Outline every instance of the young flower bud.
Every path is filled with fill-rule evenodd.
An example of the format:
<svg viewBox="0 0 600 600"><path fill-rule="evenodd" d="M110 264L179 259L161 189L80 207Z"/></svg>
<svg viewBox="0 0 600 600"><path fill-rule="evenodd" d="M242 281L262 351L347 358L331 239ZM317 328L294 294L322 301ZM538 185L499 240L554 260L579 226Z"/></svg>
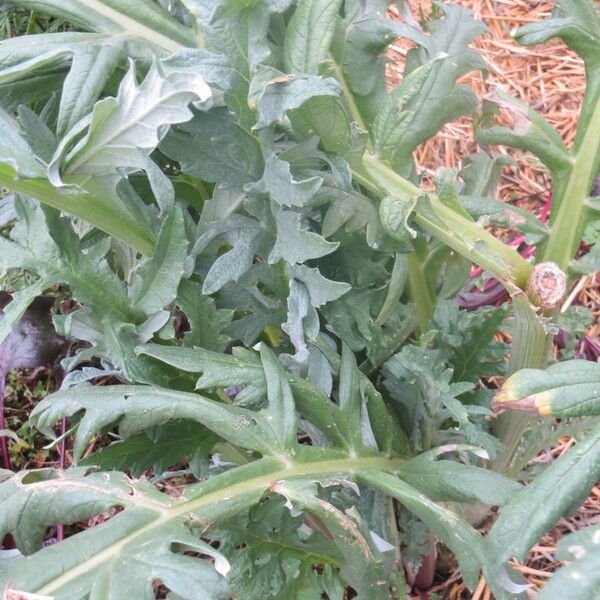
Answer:
<svg viewBox="0 0 600 600"><path fill-rule="evenodd" d="M535 266L529 280L527 290L529 296L533 304L544 309L552 309L558 307L562 301L566 291L567 278L565 274L555 262L544 262Z"/></svg>

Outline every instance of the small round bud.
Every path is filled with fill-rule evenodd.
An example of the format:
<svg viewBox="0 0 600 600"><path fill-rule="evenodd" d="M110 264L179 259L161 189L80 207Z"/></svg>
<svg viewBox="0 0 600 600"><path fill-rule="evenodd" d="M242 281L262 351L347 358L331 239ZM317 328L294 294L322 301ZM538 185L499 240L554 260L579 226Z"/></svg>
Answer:
<svg viewBox="0 0 600 600"><path fill-rule="evenodd" d="M566 293L567 277L557 264L553 262L546 262L535 265L529 280L527 291L530 298L533 303L538 306L545 309L552 309L558 307L561 303Z"/></svg>

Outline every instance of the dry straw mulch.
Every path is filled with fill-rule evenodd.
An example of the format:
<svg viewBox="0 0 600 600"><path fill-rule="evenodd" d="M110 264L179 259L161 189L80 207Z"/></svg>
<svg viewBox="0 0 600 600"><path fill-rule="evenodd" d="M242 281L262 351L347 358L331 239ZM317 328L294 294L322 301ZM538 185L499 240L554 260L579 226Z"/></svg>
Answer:
<svg viewBox="0 0 600 600"><path fill-rule="evenodd" d="M472 44L483 56L488 66L487 78L480 73L469 73L460 82L469 84L481 100L498 87L525 102L543 115L559 132L569 147L573 142L585 84L583 62L560 41L553 41L541 46L528 48L519 45L511 38L511 31L520 26L551 17L553 2L529 0L458 0L458 4L472 10L475 17L484 21L490 31ZM515 565L533 586L529 593L532 597L561 564L554 556L556 545L562 536L585 526L600 522L600 486L594 488L583 506L573 518L563 520L536 545L523 565ZM493 151L510 154L517 160L518 166L505 168L499 190L499 198L539 214L551 193L551 181L548 173L535 157L517 150L498 147ZM462 159L477 150L471 118L463 118L446 126L437 136L416 151L417 164L428 176L440 167L459 167ZM600 279L597 274L575 282L572 296L569 300L589 307L597 319L588 334L598 336L600 332ZM456 571L442 583L429 590L451 600L492 600L491 593L483 578L471 596ZM389 54L388 78L391 86L402 77L406 53L413 46L409 40L401 39L391 46ZM543 459L550 461L556 459L571 447L575 440L564 438ZM411 7L415 16L431 14L431 0L412 0ZM430 596L426 592L421 598Z"/></svg>

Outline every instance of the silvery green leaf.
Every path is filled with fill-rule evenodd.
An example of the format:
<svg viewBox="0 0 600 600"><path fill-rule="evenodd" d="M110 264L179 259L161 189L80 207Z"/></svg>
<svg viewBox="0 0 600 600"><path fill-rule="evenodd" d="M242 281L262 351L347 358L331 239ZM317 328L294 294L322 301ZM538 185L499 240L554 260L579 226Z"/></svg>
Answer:
<svg viewBox="0 0 600 600"><path fill-rule="evenodd" d="M290 384L282 367L275 355L265 344L261 344L260 354L267 390L268 408L266 412L267 419L273 428L277 443L280 448L288 452L292 451L296 444L297 422L297 417L294 400Z"/></svg>
<svg viewBox="0 0 600 600"><path fill-rule="evenodd" d="M310 259L322 257L335 251L340 243L328 242L321 235L305 230L301 223L301 214L281 209L276 212L277 234L277 239L268 259L270 264L275 263L282 258L291 265L304 262Z"/></svg>
<svg viewBox="0 0 600 600"><path fill-rule="evenodd" d="M107 43L91 44L80 45L73 54L71 69L65 80L61 96L57 127L57 134L62 137L71 129L85 116L91 112L94 105L104 88L110 76L126 55L126 39L116 39Z"/></svg>
<svg viewBox="0 0 600 600"><path fill-rule="evenodd" d="M561 516L575 506L579 506L600 475L600 429L597 427L572 449L557 460L532 482L517 494L513 501L501 509L499 516L488 535L488 539L499 563L514 557L521 561L543 533L551 528Z"/></svg>
<svg viewBox="0 0 600 600"><path fill-rule="evenodd" d="M330 45L339 9L341 4L341 0L300 0L288 25L283 53L286 70L291 73L317 75L319 74L319 66L325 57Z"/></svg>
<svg viewBox="0 0 600 600"><path fill-rule="evenodd" d="M161 69L167 76L173 73L188 73L192 75L200 75L211 87L225 91L229 89L231 85L232 71L231 66L225 56L207 50L203 48L182 48L180 51L165 57L161 61Z"/></svg>
<svg viewBox="0 0 600 600"><path fill-rule="evenodd" d="M37 156L39 160L45 163L50 161L58 144L58 139L45 122L43 118L26 106L21 105L18 109L19 122L21 126L23 136L29 145L33 153Z"/></svg>
<svg viewBox="0 0 600 600"><path fill-rule="evenodd" d="M425 67L426 79L420 84L421 92L417 94L407 93L408 98L402 103L405 122L398 123L400 135L395 139L402 142L394 148L390 145L387 158L394 169L401 173L409 173L412 165L412 152L417 146L437 133L448 122L460 116L474 111L477 105L477 100L471 89L464 85L457 85L456 81L464 74L473 70L485 69L485 64L477 52L468 46L478 36L486 31L485 25L480 21L473 20L469 11L455 4L440 4L444 18L429 22L427 26L427 36L422 42L422 46L409 51L407 58L407 75L419 66ZM415 75L414 84L419 85L419 76ZM401 97L406 92L400 87ZM392 133L395 127L392 117Z"/></svg>
<svg viewBox="0 0 600 600"><path fill-rule="evenodd" d="M149 315L164 308L174 300L184 271L184 265L187 254L188 242L185 233L183 215L179 207L174 207L164 220L157 241L153 257L144 260L137 269L132 290L132 301L137 309Z"/></svg>
<svg viewBox="0 0 600 600"><path fill-rule="evenodd" d="M167 212L172 208L175 202L175 191L174 186L171 180L162 170L148 155L143 152L139 152L140 167L145 171L151 188L157 203L161 211Z"/></svg>
<svg viewBox="0 0 600 600"><path fill-rule="evenodd" d="M538 600L561 600L565 589L569 589L569 594L572 600L586 600L597 595L600 584L600 574L598 568L600 547L600 525L585 527L581 530L567 535L560 540L557 548L556 559L567 562L555 572L547 583L537 594Z"/></svg>
<svg viewBox="0 0 600 600"><path fill-rule="evenodd" d="M287 111L300 108L309 99L321 96L330 96L338 98L342 97L342 91L338 82L332 78L325 78L318 76L282 75L267 82L261 92L260 97L257 103L259 120L255 127L260 129L281 121L284 117Z"/></svg>
<svg viewBox="0 0 600 600"><path fill-rule="evenodd" d="M463 578L470 589L474 589L477 584L482 563L485 563L488 552L484 541L476 531L464 520L460 518L453 512L435 503L399 478L387 473L368 470L358 475L360 481L395 498L427 525L445 545L449 547L457 557Z"/></svg>
<svg viewBox="0 0 600 600"><path fill-rule="evenodd" d="M232 249L218 257L212 265L204 280L202 291L205 294L211 294L219 290L226 284L232 281L237 281L250 267L261 244L261 231L257 229L239 229Z"/></svg>
<svg viewBox="0 0 600 600"><path fill-rule="evenodd" d="M3 500L0 510L1 534L11 530L19 546L28 555L0 561L0 581L4 589L38 592L43 594L26 594L30 597L48 597L48 593L58 600L82 596L92 598L122 597L147 598L152 597L155 578L160 579L184 600L225 600L231 596L225 578L229 565L226 558L192 532L184 516L178 516L172 498L143 481L134 482L122 473L86 473L87 469L74 468L67 471L41 470L21 473L3 481L0 487L0 496ZM89 520L92 524L84 534L79 533L57 544L42 548L43 535L50 526ZM122 507L120 514L98 526L94 518L116 507ZM211 562L199 559L200 555L211 558Z"/></svg>
<svg viewBox="0 0 600 600"><path fill-rule="evenodd" d="M185 278L180 284L177 293L176 304L183 310L189 323L190 331L184 334L184 345L192 347L199 347L218 352L224 351L230 339L223 331L232 319L234 310L230 310L217 308L213 299L203 294L201 285Z"/></svg>
<svg viewBox="0 0 600 600"><path fill-rule="evenodd" d="M497 411L514 410L535 413L545 416L570 417L600 416L600 364L585 360L570 360L552 365L546 369L521 369L509 377L504 383L494 401L494 406Z"/></svg>
<svg viewBox="0 0 600 600"><path fill-rule="evenodd" d="M161 74L157 65L153 63L147 76L138 87L135 78L135 67L131 65L119 88L118 95L97 102L92 113L79 122L63 139L49 167L49 179L56 186L64 185L63 178L94 176L113 176L117 169L133 171L141 168L139 156L140 150L148 154L155 148L166 133L169 125L187 121L193 116L188 104L198 101L208 103L211 98L210 89L201 77L182 74L165 77Z"/></svg>
<svg viewBox="0 0 600 600"><path fill-rule="evenodd" d="M0 108L0 162L7 164L20 176L28 178L43 177L45 176L43 163L36 156L33 151L20 132L18 124L7 112Z"/></svg>
<svg viewBox="0 0 600 600"><path fill-rule="evenodd" d="M554 174L567 173L572 166L572 159L566 146L559 133L536 111L523 102L496 88L488 97L484 106L484 117L476 131L476 137L481 144L501 144L529 151L536 155L548 168ZM511 115L514 125L512 129L504 126L493 125L493 116L499 108L505 109Z"/></svg>
<svg viewBox="0 0 600 600"><path fill-rule="evenodd" d="M388 588L389 582L385 575L385 569L381 551L357 511L350 509L344 512L326 500L318 496L318 490L315 485L300 481L278 481L272 486L273 491L285 497L291 510L300 509L315 516L323 526L344 559L340 576L359 593L358 598L366 600L384 600L390 597Z"/></svg>
<svg viewBox="0 0 600 600"><path fill-rule="evenodd" d="M0 345L10 333L13 327L21 318L34 299L42 293L44 289L48 287L48 283L42 279L27 287L12 294L12 301L2 309L2 317L0 320Z"/></svg>
<svg viewBox="0 0 600 600"><path fill-rule="evenodd" d="M214 108L207 113L197 112L191 120L172 129L162 141L160 145L160 150L170 158L178 162L183 173L192 175L206 181L241 186L260 177L263 169L263 161L260 147L257 140L237 124L233 113L224 108Z"/></svg>
<svg viewBox="0 0 600 600"><path fill-rule="evenodd" d="M418 197L399 197L387 196L381 201L379 211L381 222L385 231L392 237L398 240L403 241L410 237L416 237L416 231L408 225L408 220L418 200Z"/></svg>
<svg viewBox="0 0 600 600"><path fill-rule="evenodd" d="M126 471L136 477L151 468L157 473L163 473L178 463L185 462L196 465L205 469L208 461L208 454L219 438L199 424L188 420L175 420L104 447L78 462L79 466L92 466L107 471ZM198 477L205 474L194 470Z"/></svg>
<svg viewBox="0 0 600 600"><path fill-rule="evenodd" d="M338 299L350 290L351 286L344 282L333 281L323 277L317 268L312 268L301 265L288 265L286 271L291 279L294 279L303 283L308 291L312 305L316 307L320 307L331 301Z"/></svg>
<svg viewBox="0 0 600 600"><path fill-rule="evenodd" d="M259 65L267 60L272 51L267 41L271 15L283 12L289 7L290 1L284 0L279 2L271 1L248 3L244 5L228 0L186 0L201 29L207 49L226 57L231 69L230 85L225 97L226 105L236 113L241 127L248 130L256 123L255 111L249 105L249 86Z"/></svg>
<svg viewBox="0 0 600 600"><path fill-rule="evenodd" d="M314 176L307 179L295 180L288 162L278 157L275 153L271 153L267 159L262 178L256 183L246 187L247 191L254 193L268 193L273 200L280 206L293 207L303 207L310 201L322 185L323 181L322 177Z"/></svg>
<svg viewBox="0 0 600 600"><path fill-rule="evenodd" d="M158 49L174 52L180 49L182 45L195 46L194 32L184 26L158 5L150 0L8 0L7 4L14 4L22 8L37 11L66 20L85 29L102 33L134 35L151 43Z"/></svg>
<svg viewBox="0 0 600 600"><path fill-rule="evenodd" d="M425 453L410 460L402 471L401 478L414 487L425 494L434 501L479 502L498 506L507 505L522 488L520 484L488 469L465 464L450 460L435 460L433 456Z"/></svg>
<svg viewBox="0 0 600 600"><path fill-rule="evenodd" d="M306 363L309 357L308 348L305 339L305 335L310 340L314 340L319 332L319 322L318 315L311 303L309 292L306 287L300 282L292 279L290 283L290 289L287 301L287 319L286 323L282 325L282 329L287 333L296 351L293 359L300 364Z"/></svg>

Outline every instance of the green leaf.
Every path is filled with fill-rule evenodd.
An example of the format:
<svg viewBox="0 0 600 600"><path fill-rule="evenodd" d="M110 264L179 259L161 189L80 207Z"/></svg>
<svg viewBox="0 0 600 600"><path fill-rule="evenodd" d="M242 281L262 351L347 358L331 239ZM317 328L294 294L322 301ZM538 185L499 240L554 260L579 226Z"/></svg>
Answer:
<svg viewBox="0 0 600 600"><path fill-rule="evenodd" d="M398 85L390 92L373 123L372 132L375 143L375 148L383 159L393 162L395 152L399 151L411 124L411 120L415 115L414 111L404 107L419 95L437 61L442 60L445 56L433 58L406 75Z"/></svg>
<svg viewBox="0 0 600 600"><path fill-rule="evenodd" d="M508 155L500 154L489 154L485 152L478 152L463 159L462 163L463 167L459 174L465 185L461 192L464 196L487 197L495 198L498 185L504 167L508 165L514 166L516 164L514 159ZM505 202L503 206L508 206Z"/></svg>
<svg viewBox="0 0 600 600"><path fill-rule="evenodd" d="M245 274L252 265L261 243L261 230L248 228L238 230L234 243L233 248L218 257L213 263L204 280L202 290L202 294L211 294L221 289L223 286L232 281L237 281L241 276Z"/></svg>
<svg viewBox="0 0 600 600"><path fill-rule="evenodd" d="M514 34L517 41L521 44L529 46L541 44L554 37L561 37L567 45L580 55L590 67L596 66L599 59L598 52L600 45L600 19L596 5L588 0L556 0L553 18L529 24L518 29Z"/></svg>
<svg viewBox="0 0 600 600"><path fill-rule="evenodd" d="M362 400L361 396L359 372L354 354L347 344L342 343L342 354L339 375L338 404L340 408L340 425L351 445L352 450L356 452L363 446L363 442L362 438L363 428Z"/></svg>
<svg viewBox="0 0 600 600"><path fill-rule="evenodd" d="M567 561L565 565L559 568L539 592L536 597L542 600L560 600L564 595L564 590L568 588L570 597L574 600L585 600L596 597L600 586L600 575L598 570L600 537L600 526L596 525L592 527L586 527L579 531L569 534L560 540L557 547L556 558L562 561Z"/></svg>
<svg viewBox="0 0 600 600"><path fill-rule="evenodd" d="M506 311L501 308L486 308L475 311L460 310L454 301L447 300L438 302L429 328L435 333L432 343L444 352L446 359L454 367L454 381L476 381L486 376L504 375L506 367L505 359L508 348L506 344L494 339L506 316Z"/></svg>
<svg viewBox="0 0 600 600"><path fill-rule="evenodd" d="M13 327L19 320L36 297L39 296L48 285L46 281L41 280L29 286L12 294L12 301L2 309L2 318L0 321L0 345L10 333ZM0 243L0 249L3 246Z"/></svg>
<svg viewBox="0 0 600 600"><path fill-rule="evenodd" d="M9 4L15 5L67 20L74 24L90 30L105 33L126 33L140 37L166 50L173 52L178 50L183 45L195 46L193 31L185 27L158 5L148 0L65 0L9 0Z"/></svg>
<svg viewBox="0 0 600 600"><path fill-rule="evenodd" d="M225 388L232 386L247 386L236 398L239 403L241 395L250 403L254 403L266 395L266 383L264 379L264 372L254 353L246 350L234 349L234 356L207 351L198 348L188 349L161 346L154 344L147 344L137 349L138 353L154 357L166 363L194 373L203 373L197 383L197 389ZM286 373L291 386L298 412L320 430L332 441L342 446L348 444L337 425L338 407L326 396L307 381L290 373Z"/></svg>
<svg viewBox="0 0 600 600"><path fill-rule="evenodd" d="M570 360L560 363L556 363L545 370L539 369L521 369L506 380L494 401L496 411L513 410L536 413L545 416L567 417L596 416L600 415L600 364L584 360Z"/></svg>
<svg viewBox="0 0 600 600"><path fill-rule="evenodd" d="M0 533L11 532L23 552L33 555L2 562L0 569L0 583L16 590L30 590L62 600L82 594L94 598L121 597L152 598L154 581L159 580L180 597L189 600L225 600L231 596L223 575L230 569L227 560L210 546L191 533L184 515L178 515L172 497L159 492L144 482L133 483L120 473L100 473L85 475L84 470L74 469L68 472L53 471L48 469L15 475L1 484ZM123 511L102 525L90 528L56 545L38 551L47 528L59 524L72 524L97 516L116 507L122 507ZM214 565L185 554L191 552L214 558Z"/></svg>
<svg viewBox="0 0 600 600"><path fill-rule="evenodd" d="M481 565L486 560L487 552L483 538L465 521L461 519L454 513L438 505L409 485L393 475L372 470L362 470L358 475L358 480L395 498L427 525L445 545L449 547L457 557L462 575L469 589L474 589L478 582Z"/></svg>
<svg viewBox="0 0 600 600"><path fill-rule="evenodd" d="M365 2L358 0L347 0L344 4L344 17L338 21L331 46L331 52L336 77L351 96L353 102L356 106L356 111L352 110L352 117L363 131L369 127L385 99L385 69L386 65L385 52L388 45L394 41L398 34L412 36L415 30L385 17L388 6L387 0L372 0Z"/></svg>
<svg viewBox="0 0 600 600"><path fill-rule="evenodd" d="M124 440L113 443L79 461L79 466L96 466L103 470L115 470L131 472L134 477L149 469L153 469L155 473L161 474L171 467L183 461L188 462L193 466L195 473L199 471L196 465L208 462L208 454L218 439L215 435L209 432L202 426L192 421L172 421L145 432L134 435Z"/></svg>
<svg viewBox="0 0 600 600"><path fill-rule="evenodd" d="M57 186L64 185L63 178L92 176L115 175L117 169L137 170L145 167L141 156L147 156L158 144L166 132L166 125L188 121L193 116L188 106L193 101L208 103L211 98L211 90L201 77L181 73L163 77L156 63L153 63L144 81L138 86L135 77L135 67L132 63L119 88L117 96L104 99L96 103L92 113L82 120L63 139L49 167L49 181Z"/></svg>
<svg viewBox="0 0 600 600"><path fill-rule="evenodd" d="M592 219L585 229L582 241L583 243L591 246L588 252L571 262L570 269L577 274L590 274L600 270L600 221Z"/></svg>
<svg viewBox="0 0 600 600"><path fill-rule="evenodd" d="M283 119L287 111L298 109L311 98L326 96L331 96L335 98L340 98L342 94L341 88L335 79L316 76L283 75L265 83L257 103L258 108L259 120L255 127L259 129L267 127Z"/></svg>
<svg viewBox="0 0 600 600"><path fill-rule="evenodd" d="M280 496L271 496L235 519L231 519L225 526L211 533L209 538L218 540L220 551L227 555L231 563L231 570L228 577L234 596L252 600L304 598L307 591L321 588L321 581L312 579L311 573L317 564L323 567L323 585L327 580L333 588L336 581L340 590L337 596L328 596L334 600L342 600L344 587L333 570L337 563L335 545L325 540L317 531L306 541L303 530L298 531L304 520L302 515L292 516Z"/></svg>
<svg viewBox="0 0 600 600"><path fill-rule="evenodd" d="M416 231L408 225L408 220L414 208L418 201L418 196L408 197L387 196L380 202L379 213L381 222L386 233L396 240L403 241L416 237Z"/></svg>
<svg viewBox="0 0 600 600"><path fill-rule="evenodd" d="M70 130L84 117L92 111L94 104L102 92L109 78L117 67L124 59L126 55L125 40L113 39L109 38L106 42L83 44L74 51L71 68L64 82L57 121L57 134L62 137Z"/></svg>
<svg viewBox="0 0 600 600"><path fill-rule="evenodd" d="M340 297L350 290L350 286L346 283L333 281L327 279L321 275L318 269L312 269L303 265L288 265L286 271L290 278L290 289L287 301L288 310L287 321L282 327L288 334L292 343L296 349L295 360L300 363L304 363L308 358L308 349L305 341L305 337L311 341L315 340L319 332L319 321L316 309Z"/></svg>
<svg viewBox="0 0 600 600"><path fill-rule="evenodd" d="M389 598L389 594L381 553L375 547L375 542L367 528L357 519L355 514L349 511L346 514L325 500L317 497L314 484L307 485L305 482L279 481L273 484L271 489L287 499L291 508L297 508L307 511L319 519L338 548L344 560L340 574L357 593L359 599L382 600Z"/></svg>
<svg viewBox="0 0 600 600"><path fill-rule="evenodd" d="M19 177L29 178L44 177L44 168L41 160L37 158L30 146L20 133L18 123L2 110L0 110L0 162L4 163L12 168Z"/></svg>
<svg viewBox="0 0 600 600"><path fill-rule="evenodd" d="M574 448L553 463L540 475L520 492L511 503L501 509L499 516L488 535L488 539L497 561L501 563L513 557L523 561L529 549L539 540L542 534L550 529L565 513L581 503L600 476L600 430L597 426L584 440L576 444Z"/></svg>
<svg viewBox="0 0 600 600"><path fill-rule="evenodd" d="M265 344L261 344L260 352L267 389L267 396L269 405L266 413L266 417L273 429L277 445L286 452L290 452L296 443L297 420L294 401L290 385L281 366L273 353Z"/></svg>
<svg viewBox="0 0 600 600"><path fill-rule="evenodd" d="M548 168L556 176L564 176L572 167L572 160L568 150L558 132L542 117L525 103L500 90L495 90L488 98L484 107L484 118L476 130L476 137L481 144L502 144L529 151L535 154ZM493 117L500 107L509 111L514 123L513 129L506 127L493 125Z"/></svg>
<svg viewBox="0 0 600 600"><path fill-rule="evenodd" d="M268 455L283 456L287 449L282 443L267 410L258 412L220 403L199 395L155 387L119 385L95 388L76 386L49 396L37 405L30 418L34 425L41 428L49 426L63 417L69 417L80 411L85 411L78 428L74 448L75 458L81 457L91 438L105 426L118 421L120 434L126 437L152 426L162 424L174 419L190 419L202 424L231 443Z"/></svg>
<svg viewBox="0 0 600 600"><path fill-rule="evenodd" d="M382 325L388 321L397 307L404 290L408 274L408 263L406 255L397 253L395 256L387 293L384 303L375 321L375 324Z"/></svg>
<svg viewBox="0 0 600 600"><path fill-rule="evenodd" d="M249 131L256 123L255 106L249 106L249 92L250 84L260 64L266 61L270 56L272 49L267 42L271 15L276 15L286 10L290 4L289 0L274 0L241 3L228 0L186 0L202 32L203 41L208 49L227 57L231 69L232 79L225 97L226 104L236 113L240 126Z"/></svg>
<svg viewBox="0 0 600 600"><path fill-rule="evenodd" d="M167 306L175 299L180 282L184 272L185 261L187 257L188 242L185 233L183 215L179 207L174 207L163 222L157 241L155 251L152 257L142 262L137 270L132 289L132 300L136 309L151 315Z"/></svg>
<svg viewBox="0 0 600 600"><path fill-rule="evenodd" d="M236 185L243 185L258 178L263 170L263 162L260 147L255 138L246 132L235 120L232 114L224 108L215 108L207 112L196 112L191 120L172 129L160 144L160 150L170 158L178 162L183 173L211 182L218 182Z"/></svg>
<svg viewBox="0 0 600 600"><path fill-rule="evenodd" d="M295 180L289 163L272 153L267 159L262 178L255 184L246 188L250 192L268 194L279 206L294 207L303 207L313 198L323 183L323 178L316 176L301 180Z"/></svg>
<svg viewBox="0 0 600 600"><path fill-rule="evenodd" d="M213 299L203 294L201 286L195 282L186 279L181 281L177 294L176 303L184 312L189 322L190 331L184 334L184 345L189 346L197 346L218 352L224 351L230 340L229 336L222 332L231 321L233 314L233 310L217 309Z"/></svg>
<svg viewBox="0 0 600 600"><path fill-rule="evenodd" d="M349 291L351 287L348 283L330 280L322 276L318 269L309 267L302 265L289 265L286 270L290 277L303 283L306 287L310 296L313 307L320 307L339 298Z"/></svg>
<svg viewBox="0 0 600 600"><path fill-rule="evenodd" d="M522 488L520 484L490 470L449 460L435 460L432 453L426 453L409 460L402 470L401 478L434 501L479 502L496 506L502 506L509 503Z"/></svg>
<svg viewBox="0 0 600 600"><path fill-rule="evenodd" d="M382 117L381 130L386 130L386 137L381 139L389 163L398 173L409 174L412 164L412 152L419 145L437 133L448 122L460 116L474 112L478 102L470 88L456 83L461 76L473 70L485 70L485 64L477 52L469 47L470 43L487 29L483 23L472 19L470 11L453 4L440 4L444 18L429 22L427 26L429 35L422 42L421 47L410 51L407 58L407 73L411 73L417 66L424 68L424 72L416 72L411 79L406 78L395 96L393 91L388 106ZM393 116L392 107L397 107L400 102L403 112ZM414 92L418 85L419 93Z"/></svg>
<svg viewBox="0 0 600 600"><path fill-rule="evenodd" d="M301 223L301 215L295 212L281 209L276 212L277 234L277 239L268 259L271 265L281 259L292 265L305 262L310 259L319 258L335 251L339 247L339 242L329 242L319 235L304 229Z"/></svg>
<svg viewBox="0 0 600 600"><path fill-rule="evenodd" d="M288 24L283 53L286 70L293 74L301 74L318 75L320 64L324 59L329 48L341 2L341 0L300 0Z"/></svg>
<svg viewBox="0 0 600 600"><path fill-rule="evenodd" d="M352 151L352 126L342 102L338 97L326 95L320 95L306 100L299 108L288 111L288 116L295 130L305 138L318 137L322 148L326 151L348 158Z"/></svg>
<svg viewBox="0 0 600 600"><path fill-rule="evenodd" d="M35 272L49 285L56 283L66 284L72 288L74 296L80 303L95 310L104 317L110 317L124 321L135 320L137 315L128 302L123 284L112 270L105 257L107 248L105 244L99 243L94 252L82 253L82 243L73 230L71 224L52 209L43 209L33 201L19 198L15 204L19 221L11 232L13 239L19 243L19 250L12 254L10 266L16 266Z"/></svg>

